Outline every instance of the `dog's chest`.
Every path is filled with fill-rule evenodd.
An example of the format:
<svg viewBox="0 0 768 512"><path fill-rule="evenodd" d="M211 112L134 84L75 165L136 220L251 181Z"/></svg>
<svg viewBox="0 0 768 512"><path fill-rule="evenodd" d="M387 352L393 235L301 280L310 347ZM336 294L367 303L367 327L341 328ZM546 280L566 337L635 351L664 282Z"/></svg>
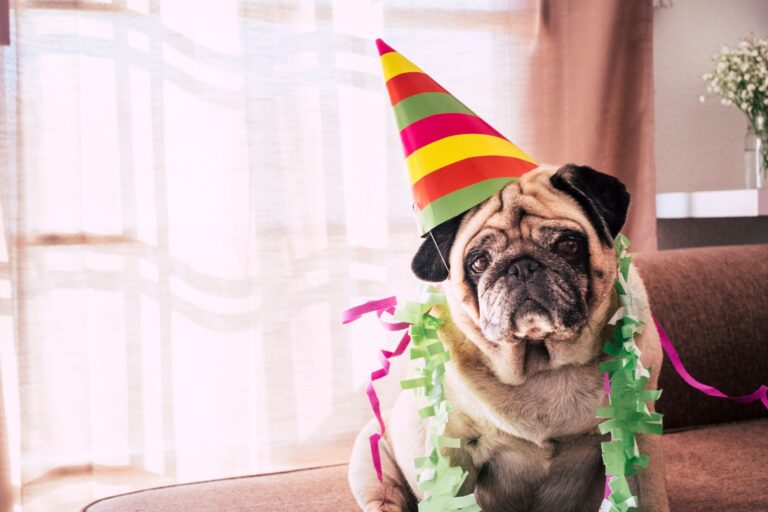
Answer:
<svg viewBox="0 0 768 512"><path fill-rule="evenodd" d="M457 407L452 414L446 434L462 439L461 464L470 471L470 479L482 508L487 511L500 510L571 510L574 504L591 502L599 492L601 470L600 437L596 432L595 409L602 398L601 384L589 368L562 371L549 377L532 380L529 384L515 388L483 389L485 394L478 400L477 394L467 390L451 389Z"/></svg>
<svg viewBox="0 0 768 512"><path fill-rule="evenodd" d="M481 385L450 372L447 376L447 391L449 400L455 407L449 423L449 429L455 431L458 436L470 439L495 431L528 441L541 447L549 439L559 439L594 432L599 421L595 416L596 409L604 399L602 380L596 364L582 367L565 367L554 371L536 375L520 386L508 386L492 380L484 380Z"/></svg>
<svg viewBox="0 0 768 512"><path fill-rule="evenodd" d="M467 440L465 454L471 461L474 492L482 509L487 512L524 510L555 511L579 510L581 506L595 500L601 480L600 436L594 435L584 435L564 440L550 440L540 446L499 432L493 432L481 437Z"/></svg>

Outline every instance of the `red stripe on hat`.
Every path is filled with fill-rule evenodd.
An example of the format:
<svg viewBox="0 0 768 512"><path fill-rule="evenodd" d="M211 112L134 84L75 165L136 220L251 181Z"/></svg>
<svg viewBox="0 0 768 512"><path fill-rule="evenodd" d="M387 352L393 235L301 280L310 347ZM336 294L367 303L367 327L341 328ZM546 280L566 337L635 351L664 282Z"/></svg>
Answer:
<svg viewBox="0 0 768 512"><path fill-rule="evenodd" d="M406 157L415 151L431 143L446 137L463 134L484 134L491 135L507 140L504 136L479 117L473 115L461 113L445 113L433 115L415 122L403 129L400 133Z"/></svg>
<svg viewBox="0 0 768 512"><path fill-rule="evenodd" d="M435 92L449 94L446 90L425 73L415 72L407 72L396 76L387 81L386 84L390 96L392 107L401 101L420 93Z"/></svg>
<svg viewBox="0 0 768 512"><path fill-rule="evenodd" d="M388 53L394 52L396 51L392 48L386 43L381 39L376 39L376 43L378 51L380 56L385 54Z"/></svg>
<svg viewBox="0 0 768 512"><path fill-rule="evenodd" d="M537 164L512 157L502 156L480 156L462 160L444 167L425 176L413 185L412 189L416 207L420 210L425 208L430 203L450 193L478 182L494 178L507 177L519 177L532 169L536 168Z"/></svg>

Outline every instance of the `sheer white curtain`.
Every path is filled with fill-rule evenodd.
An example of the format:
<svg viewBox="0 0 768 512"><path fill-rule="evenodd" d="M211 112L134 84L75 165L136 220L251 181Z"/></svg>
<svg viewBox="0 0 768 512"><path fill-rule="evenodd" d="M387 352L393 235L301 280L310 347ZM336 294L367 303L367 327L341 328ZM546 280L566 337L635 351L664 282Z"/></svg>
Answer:
<svg viewBox="0 0 768 512"><path fill-rule="evenodd" d="M396 341L369 322L342 328L338 322L341 309L366 299L413 290L408 261L418 244L402 158L373 40L381 35L524 148L531 144L518 120L526 84L525 65L536 24L535 2L434 0L415 2L404 0L198 0L18 0L12 13L12 46L2 50L2 202L0 256L0 338L3 403L5 479L25 511L71 510L95 498L152 485L345 462L354 434L370 416L363 389L380 343ZM396 378L381 387L386 401L397 388Z"/></svg>

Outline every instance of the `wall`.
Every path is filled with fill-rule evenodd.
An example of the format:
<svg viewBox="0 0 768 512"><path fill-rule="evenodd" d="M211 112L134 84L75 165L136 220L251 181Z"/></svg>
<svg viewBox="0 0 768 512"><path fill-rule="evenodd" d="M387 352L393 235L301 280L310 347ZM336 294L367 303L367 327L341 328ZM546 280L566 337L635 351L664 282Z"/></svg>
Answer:
<svg viewBox="0 0 768 512"><path fill-rule="evenodd" d="M656 9L654 23L654 49L657 192L668 192L744 188L743 165L743 150L746 120L743 114L733 106L727 107L721 106L718 97L708 95L706 103L699 102L699 96L706 93L706 85L700 77L712 67L710 57L724 45L732 46L750 32L762 37L768 37L768 0L673 0L673 7Z"/></svg>
<svg viewBox="0 0 768 512"><path fill-rule="evenodd" d="M724 45L732 46L750 32L761 37L768 37L768 0L673 0L673 6L654 10L654 67L656 132L655 137L657 192L672 192L744 188L743 153L746 117L734 107L725 107L720 104L719 97L706 95L706 85L700 76L712 68L711 57ZM732 219L662 219L658 221L658 249L735 244L768 243L768 217ZM698 101L701 94L706 96L705 104Z"/></svg>

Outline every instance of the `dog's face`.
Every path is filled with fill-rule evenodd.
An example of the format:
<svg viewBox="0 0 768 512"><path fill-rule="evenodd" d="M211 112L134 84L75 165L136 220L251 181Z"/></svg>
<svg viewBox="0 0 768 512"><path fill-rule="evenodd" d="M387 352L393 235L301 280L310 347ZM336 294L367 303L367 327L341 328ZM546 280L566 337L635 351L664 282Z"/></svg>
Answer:
<svg viewBox="0 0 768 512"><path fill-rule="evenodd" d="M445 286L454 322L484 357L476 357L506 384L521 384L532 374L568 365L584 364L594 359L600 352L599 332L608 316L610 293L616 270L612 241L623 224L630 198L624 186L616 179L588 168L569 165L559 168L544 166L532 171L464 215L433 230L434 241L428 236L413 261L413 269L418 277L431 281L448 280ZM448 271L440 257L448 256Z"/></svg>

